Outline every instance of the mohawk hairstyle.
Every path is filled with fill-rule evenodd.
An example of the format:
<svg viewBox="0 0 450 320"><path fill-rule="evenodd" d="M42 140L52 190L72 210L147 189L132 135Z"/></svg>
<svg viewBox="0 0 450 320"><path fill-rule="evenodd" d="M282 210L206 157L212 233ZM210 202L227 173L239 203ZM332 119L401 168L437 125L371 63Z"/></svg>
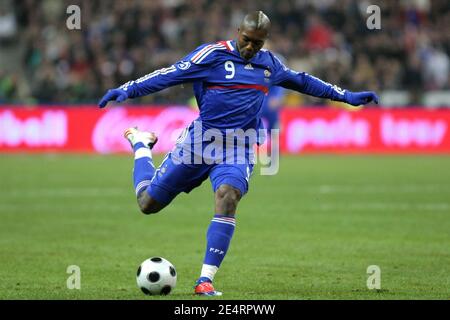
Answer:
<svg viewBox="0 0 450 320"><path fill-rule="evenodd" d="M261 11L254 11L254 12L247 14L244 18L242 24L241 22L241 27L244 28L258 30L269 30L270 28L271 23L269 17Z"/></svg>

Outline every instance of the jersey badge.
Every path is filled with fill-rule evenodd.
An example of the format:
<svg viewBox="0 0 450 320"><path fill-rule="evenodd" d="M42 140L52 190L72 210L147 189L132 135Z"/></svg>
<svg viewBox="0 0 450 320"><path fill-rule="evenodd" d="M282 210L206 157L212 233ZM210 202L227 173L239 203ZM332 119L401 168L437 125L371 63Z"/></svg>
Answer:
<svg viewBox="0 0 450 320"><path fill-rule="evenodd" d="M176 64L176 65L178 69L182 70L186 70L190 68L191 64L189 61L181 61Z"/></svg>

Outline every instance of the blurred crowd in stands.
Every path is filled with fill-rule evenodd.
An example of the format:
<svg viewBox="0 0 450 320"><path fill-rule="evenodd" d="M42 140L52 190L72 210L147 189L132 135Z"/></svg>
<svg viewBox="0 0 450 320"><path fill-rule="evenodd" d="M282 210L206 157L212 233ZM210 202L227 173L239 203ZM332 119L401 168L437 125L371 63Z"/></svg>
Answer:
<svg viewBox="0 0 450 320"><path fill-rule="evenodd" d="M17 46L22 70L8 71L0 63L0 103L94 103L109 89L173 63L203 43L236 38L238 26L246 12L262 9L270 18L273 26L270 38L271 49L284 57L292 69L307 72L329 82L351 90L406 90L414 96L412 103L420 103L421 95L426 91L450 89L450 0L374 0L368 1L346 0L275 0L254 1L232 0L221 1L200 0L24 0L11 2L11 10L0 9L0 46ZM132 101L143 103L185 104L193 94L186 85ZM68 30L66 7L76 3L81 9L81 30ZM381 10L381 30L369 30L366 24L368 17L367 6L377 4ZM316 104L324 102L297 95L293 103Z"/></svg>

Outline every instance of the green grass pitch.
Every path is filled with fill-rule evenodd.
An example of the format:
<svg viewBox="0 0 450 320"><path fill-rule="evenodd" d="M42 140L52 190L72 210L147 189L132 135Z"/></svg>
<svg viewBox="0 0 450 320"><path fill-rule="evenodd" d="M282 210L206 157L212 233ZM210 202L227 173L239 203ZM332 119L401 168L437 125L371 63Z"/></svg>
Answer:
<svg viewBox="0 0 450 320"><path fill-rule="evenodd" d="M216 276L216 288L224 292L222 299L450 299L450 156L347 156L323 155L318 156L282 157L278 176L262 176L255 170L249 191L238 207L236 232L227 256ZM192 295L193 282L199 274L204 251L206 230L214 211L213 195L209 180L189 194L182 194L165 210L155 215L145 216L138 211L131 183L132 156L50 155L2 155L0 160L0 299L201 299ZM147 297L136 287L135 276L138 265L150 256L164 256L176 266L178 273L177 287L170 296L163 297ZM68 265L78 265L81 270L81 290L69 290L66 285ZM381 290L367 289L367 268L372 264L381 268Z"/></svg>

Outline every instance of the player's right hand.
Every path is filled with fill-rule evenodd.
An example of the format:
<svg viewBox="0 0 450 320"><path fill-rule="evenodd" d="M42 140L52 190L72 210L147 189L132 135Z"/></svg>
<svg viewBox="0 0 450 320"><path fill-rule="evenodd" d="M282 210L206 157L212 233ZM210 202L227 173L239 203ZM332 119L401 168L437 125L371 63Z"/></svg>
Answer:
<svg viewBox="0 0 450 320"><path fill-rule="evenodd" d="M107 104L110 101L114 100L119 103L122 102L128 98L127 92L121 89L111 89L107 91L107 92L102 98L99 102L98 104L100 108L104 108Z"/></svg>

